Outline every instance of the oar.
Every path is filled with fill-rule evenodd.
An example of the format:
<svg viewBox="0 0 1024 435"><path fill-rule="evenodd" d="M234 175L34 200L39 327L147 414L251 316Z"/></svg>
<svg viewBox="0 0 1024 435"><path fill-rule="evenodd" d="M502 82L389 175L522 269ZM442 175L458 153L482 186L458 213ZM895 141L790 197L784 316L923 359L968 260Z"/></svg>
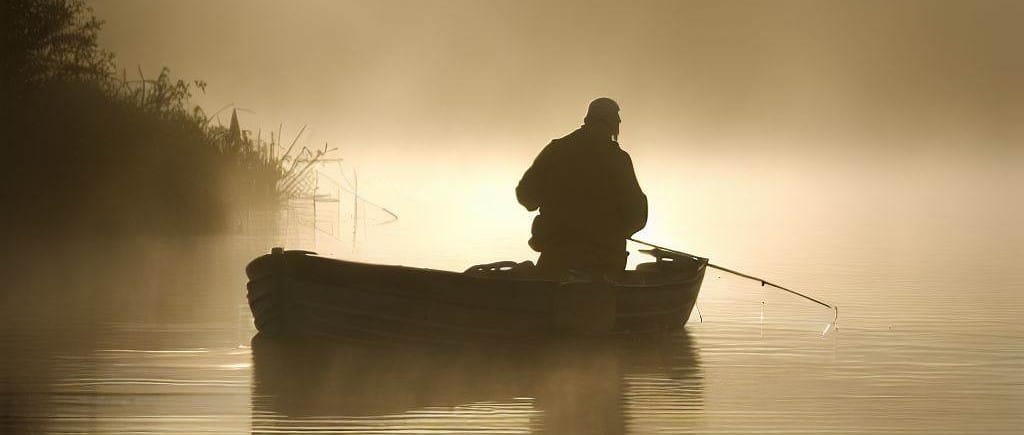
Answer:
<svg viewBox="0 0 1024 435"><path fill-rule="evenodd" d="M763 279L710 263L710 260L706 266L745 278L760 282L762 286L770 286L785 291L803 298L830 309L834 310L835 315L833 325L838 317L838 310L837 306L831 305L804 294L778 285L767 281ZM656 249L693 258L704 258L698 256L656 245L629 237L628 240Z"/></svg>

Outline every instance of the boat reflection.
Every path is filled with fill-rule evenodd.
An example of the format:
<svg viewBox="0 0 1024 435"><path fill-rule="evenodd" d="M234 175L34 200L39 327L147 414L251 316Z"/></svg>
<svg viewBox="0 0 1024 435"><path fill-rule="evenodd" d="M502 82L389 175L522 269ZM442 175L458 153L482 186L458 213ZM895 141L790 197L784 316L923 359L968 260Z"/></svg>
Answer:
<svg viewBox="0 0 1024 435"><path fill-rule="evenodd" d="M507 430L553 433L623 433L642 416L630 415L632 384L659 385L659 394L669 394L697 409L702 408L703 394L701 367L691 338L683 331L673 336L640 340L578 340L496 346L473 345L457 348L361 343L294 342L256 337L253 341L253 433L266 433L294 430L378 431L407 430L455 431L470 427L480 431ZM481 421L479 410L471 406L484 404L489 418Z"/></svg>

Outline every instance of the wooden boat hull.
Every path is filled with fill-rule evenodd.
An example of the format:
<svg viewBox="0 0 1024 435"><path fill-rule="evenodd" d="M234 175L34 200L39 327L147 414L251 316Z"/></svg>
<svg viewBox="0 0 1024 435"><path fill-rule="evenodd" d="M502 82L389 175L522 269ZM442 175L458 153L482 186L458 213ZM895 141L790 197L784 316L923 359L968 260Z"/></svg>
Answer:
<svg viewBox="0 0 1024 435"><path fill-rule="evenodd" d="M252 261L247 267L249 304L259 333L269 336L331 337L349 339L360 337L374 340L437 341L495 340L545 336L651 334L667 333L683 326L688 319L698 294L707 260L693 259L691 264L676 264L649 272L627 271L624 278L616 282L578 280L560 281L509 278L506 274L469 274L395 266L365 264L319 257L307 252L276 250Z"/></svg>

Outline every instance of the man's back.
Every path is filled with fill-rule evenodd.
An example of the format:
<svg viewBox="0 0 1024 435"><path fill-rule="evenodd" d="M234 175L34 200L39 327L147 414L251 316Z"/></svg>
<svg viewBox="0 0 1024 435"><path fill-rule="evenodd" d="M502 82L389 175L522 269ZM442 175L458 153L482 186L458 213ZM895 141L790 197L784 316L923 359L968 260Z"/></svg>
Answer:
<svg viewBox="0 0 1024 435"><path fill-rule="evenodd" d="M562 138L554 140L543 150L523 177L517 189L518 201L529 209L540 208L540 224L534 227L534 239L530 243L541 250L548 239L570 239L574 241L598 241L623 239L643 227L646 221L646 198L636 181L630 156L612 140L591 133L584 127Z"/></svg>
<svg viewBox="0 0 1024 435"><path fill-rule="evenodd" d="M541 210L532 227L531 247L542 253L537 265L550 270L579 269L594 272L612 272L623 269L625 264L625 238L645 226L647 215L647 201L637 182L630 157L612 138L618 131L618 108L612 100L600 99L592 103L585 125L567 136L553 141L542 151L524 175L516 190L518 201L529 210ZM592 114L595 104L603 100L609 101L614 112L606 111L601 119Z"/></svg>

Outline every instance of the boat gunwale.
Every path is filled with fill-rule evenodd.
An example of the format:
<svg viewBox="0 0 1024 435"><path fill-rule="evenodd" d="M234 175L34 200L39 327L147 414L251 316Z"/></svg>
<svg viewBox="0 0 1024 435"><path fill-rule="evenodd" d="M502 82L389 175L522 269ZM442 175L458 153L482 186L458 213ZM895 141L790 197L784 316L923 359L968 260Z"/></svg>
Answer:
<svg viewBox="0 0 1024 435"><path fill-rule="evenodd" d="M702 280L708 264L708 259L696 257L693 259L698 263L691 273L686 273L683 279L661 281L646 283L623 281L578 279L556 280L531 277L504 277L470 274L447 270L418 267L395 264L381 264L347 260L322 256L308 251L284 251L283 254L265 254L251 261L246 268L247 277L251 280L261 278L253 276L255 271L254 265L264 259L268 260L277 255L283 255L287 257L296 257L354 267L379 270L400 270L404 272L423 273L468 279L497 282L510 282L543 284L551 286L559 286L582 283L606 283L615 288L626 288L634 290L654 290L660 287L675 287L695 281ZM625 272L641 272L636 270L626 270Z"/></svg>

